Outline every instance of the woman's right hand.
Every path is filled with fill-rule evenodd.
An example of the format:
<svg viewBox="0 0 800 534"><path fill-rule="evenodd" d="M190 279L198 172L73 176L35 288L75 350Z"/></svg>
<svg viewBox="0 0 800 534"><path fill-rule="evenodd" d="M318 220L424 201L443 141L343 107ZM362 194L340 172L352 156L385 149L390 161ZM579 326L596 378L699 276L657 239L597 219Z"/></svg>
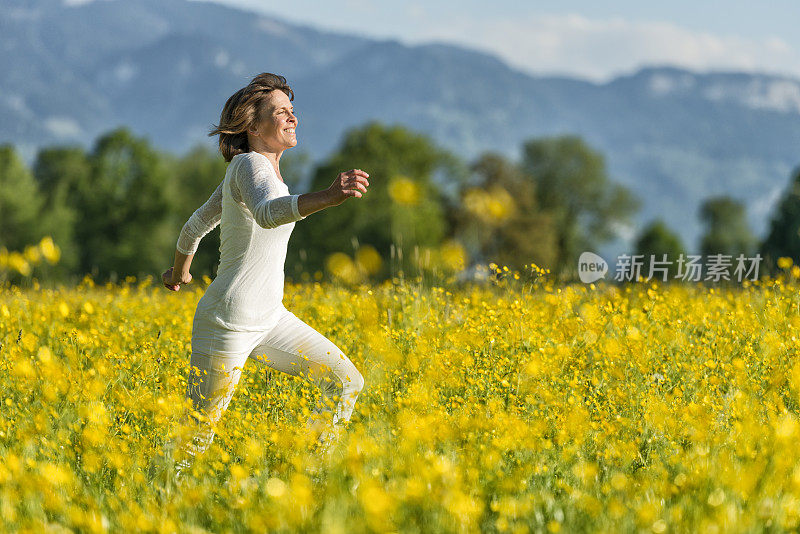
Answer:
<svg viewBox="0 0 800 534"><path fill-rule="evenodd" d="M340 173L328 189L331 205L335 206L341 204L349 197L361 198L366 191L369 185L367 173L359 169L354 169Z"/></svg>
<svg viewBox="0 0 800 534"><path fill-rule="evenodd" d="M187 272L183 276L174 274L174 267L171 267L162 274L162 280L166 288L167 288L173 291L179 291L182 284L187 284L191 282L192 278L191 274Z"/></svg>

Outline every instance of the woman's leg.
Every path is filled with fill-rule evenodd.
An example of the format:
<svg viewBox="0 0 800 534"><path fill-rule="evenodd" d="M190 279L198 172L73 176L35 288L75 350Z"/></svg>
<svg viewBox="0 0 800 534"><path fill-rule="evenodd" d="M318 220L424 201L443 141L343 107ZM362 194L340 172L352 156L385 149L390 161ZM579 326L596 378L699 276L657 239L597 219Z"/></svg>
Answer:
<svg viewBox="0 0 800 534"><path fill-rule="evenodd" d="M364 386L364 378L352 362L334 343L289 311L284 309L275 327L270 330L250 353L250 357L275 369L294 376L302 377L319 387L322 394L306 424L313 433L330 424L336 425L343 421L349 421L357 398Z"/></svg>
<svg viewBox="0 0 800 534"><path fill-rule="evenodd" d="M210 446L215 436L215 426L227 409L240 378L243 367L253 346L263 334L228 330L204 318L195 317L192 338L192 350L186 395L192 402L192 410L184 419L192 428L189 440L178 446L184 455L178 466L179 470L184 469L198 456L205 452Z"/></svg>

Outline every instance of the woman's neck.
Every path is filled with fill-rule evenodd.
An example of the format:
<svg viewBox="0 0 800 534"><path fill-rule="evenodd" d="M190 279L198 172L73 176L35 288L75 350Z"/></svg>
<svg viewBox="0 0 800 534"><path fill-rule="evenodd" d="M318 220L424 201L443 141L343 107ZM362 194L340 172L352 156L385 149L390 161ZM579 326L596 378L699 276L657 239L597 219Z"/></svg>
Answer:
<svg viewBox="0 0 800 534"><path fill-rule="evenodd" d="M271 163L276 174L281 181L284 181L280 173L279 162L281 156L283 151L276 152L272 152L265 148L254 148L251 150L257 152L260 154L264 155Z"/></svg>

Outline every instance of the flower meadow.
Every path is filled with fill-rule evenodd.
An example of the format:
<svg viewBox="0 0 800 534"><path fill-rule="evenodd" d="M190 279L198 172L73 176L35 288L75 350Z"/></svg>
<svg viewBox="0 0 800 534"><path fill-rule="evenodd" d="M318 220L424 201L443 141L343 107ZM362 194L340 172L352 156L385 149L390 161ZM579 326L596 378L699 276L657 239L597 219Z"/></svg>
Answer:
<svg viewBox="0 0 800 534"><path fill-rule="evenodd" d="M415 532L782 532L800 529L800 363L797 359L800 300L794 275L725 287L651 283L581 285L552 283L544 273L520 275L496 267L488 281L430 285L398 277L380 284L287 283L284 305L337 344L361 370L366 383L340 439L326 451L315 450L302 431L319 392L302 379L280 373L250 359L229 408L219 422L214 443L176 485L156 468L165 442L184 431L179 422L186 410L192 316L209 279L198 280L173 294L151 278L97 286L88 276L76 287L0 287L0 451L0 530L23 532L323 532L328 533Z"/></svg>

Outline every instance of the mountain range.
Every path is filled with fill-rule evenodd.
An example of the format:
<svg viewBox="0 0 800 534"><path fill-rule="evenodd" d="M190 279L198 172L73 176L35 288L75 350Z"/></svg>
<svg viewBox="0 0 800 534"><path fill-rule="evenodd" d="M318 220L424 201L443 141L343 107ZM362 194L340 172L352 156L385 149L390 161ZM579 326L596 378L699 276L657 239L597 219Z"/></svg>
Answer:
<svg viewBox="0 0 800 534"><path fill-rule="evenodd" d="M42 146L79 143L89 149L98 135L123 124L161 149L179 154L200 143L215 147L215 138L206 137L228 97L261 71L286 75L295 93L294 104L299 113L298 144L317 161L335 149L344 130L372 119L405 125L470 161L488 149L518 159L523 141L536 137L577 133L604 155L611 178L629 187L643 202L633 228L621 229L621 239L604 249L606 256L631 251L630 240L645 223L659 217L680 235L691 252L695 252L702 229L697 208L706 197L727 194L746 203L750 225L760 237L767 230L771 211L800 161L800 80L775 75L733 72L695 72L669 66L648 66L605 83L565 77L537 76L517 70L492 54L445 43L412 45L321 30L209 2L182 0L98 0L86 3L57 0L6 0L0 3L0 142L13 142L29 164Z"/></svg>

